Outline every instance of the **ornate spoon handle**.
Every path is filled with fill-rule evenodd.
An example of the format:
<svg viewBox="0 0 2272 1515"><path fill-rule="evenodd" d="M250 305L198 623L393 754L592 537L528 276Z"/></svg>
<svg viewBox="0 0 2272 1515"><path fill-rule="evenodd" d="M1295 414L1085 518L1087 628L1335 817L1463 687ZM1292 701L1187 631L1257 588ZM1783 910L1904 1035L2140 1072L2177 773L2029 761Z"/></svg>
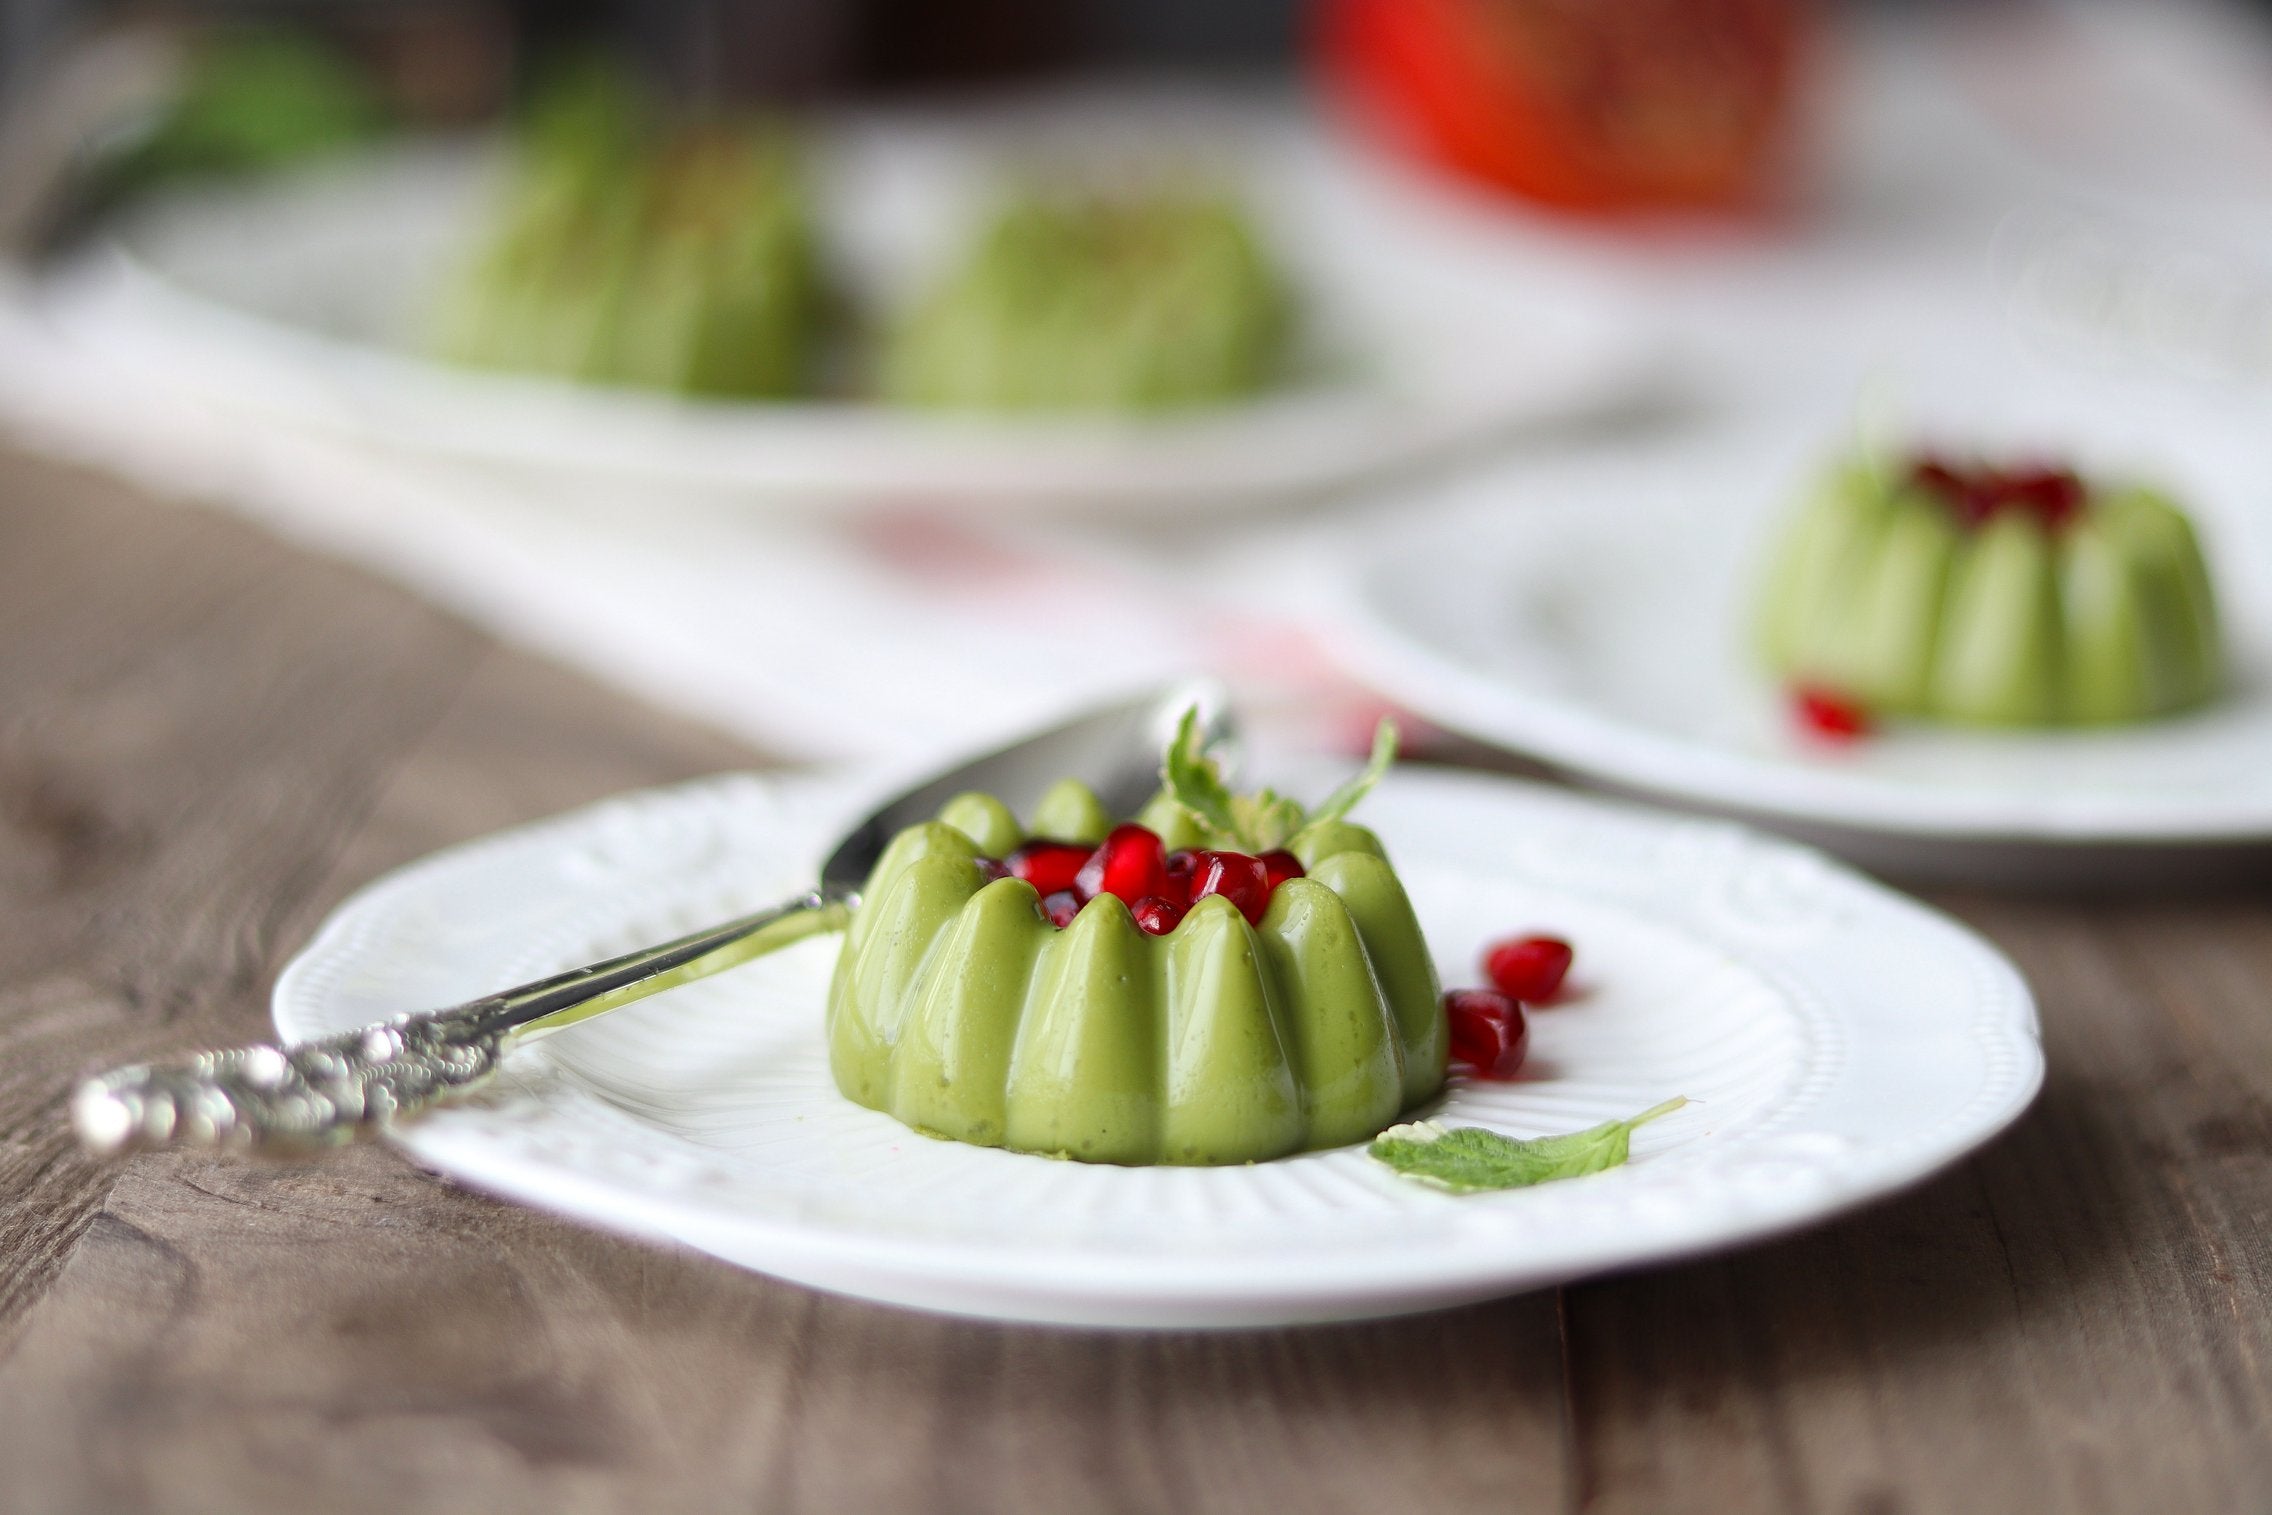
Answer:
<svg viewBox="0 0 2272 1515"><path fill-rule="evenodd" d="M70 1103L71 1120L82 1145L101 1155L170 1147L213 1148L281 1155L320 1149L374 1133L393 1120L473 1091L493 1076L509 1046L841 926L849 917L848 894L817 889L779 906L659 945L508 989L447 1009L406 1015L322 1040L281 1047L267 1044L194 1054L172 1062L126 1066L80 1084Z"/></svg>

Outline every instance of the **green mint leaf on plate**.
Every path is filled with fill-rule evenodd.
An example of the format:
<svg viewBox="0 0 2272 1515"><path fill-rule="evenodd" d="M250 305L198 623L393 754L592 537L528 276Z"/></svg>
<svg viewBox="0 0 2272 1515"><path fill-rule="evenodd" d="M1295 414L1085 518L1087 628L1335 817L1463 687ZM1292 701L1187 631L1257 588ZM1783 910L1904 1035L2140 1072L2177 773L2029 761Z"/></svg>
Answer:
<svg viewBox="0 0 2272 1515"><path fill-rule="evenodd" d="M1377 724L1368 761L1363 770L1339 787L1308 815L1306 825L1342 819L1371 792L1393 763L1398 747L1399 732L1393 720L1384 717Z"/></svg>
<svg viewBox="0 0 2272 1515"><path fill-rule="evenodd" d="M1516 1188L1601 1172L1623 1165L1628 1159L1631 1134L1636 1127L1686 1106L1687 1098L1678 1096L1625 1121L1614 1120L1576 1133L1519 1140L1482 1128L1447 1128L1430 1121L1391 1127L1372 1142L1368 1154L1410 1180L1457 1194Z"/></svg>

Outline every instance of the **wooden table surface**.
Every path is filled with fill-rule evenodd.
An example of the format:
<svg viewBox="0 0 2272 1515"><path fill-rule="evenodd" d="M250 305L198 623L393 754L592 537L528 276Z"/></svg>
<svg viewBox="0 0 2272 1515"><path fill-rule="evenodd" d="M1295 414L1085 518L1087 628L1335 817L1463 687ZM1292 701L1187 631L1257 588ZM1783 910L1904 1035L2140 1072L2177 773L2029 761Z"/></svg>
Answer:
<svg viewBox="0 0 2272 1515"><path fill-rule="evenodd" d="M78 1156L62 1128L60 1092L94 1064L263 1033L272 977L344 891L432 848L623 789L762 761L762 756L518 653L404 593L200 509L154 503L106 480L0 453L0 1510L49 1511L1221 1511L1370 1515L1410 1511L2254 1511L2272 1509L2272 907L2265 891L2118 903L1944 894L1938 898L2015 956L2041 997L2052 1073L2038 1109L1984 1154L1906 1196L1791 1239L1697 1262L1405 1321L1244 1334L1116 1335L954 1323L821 1296L676 1251L616 1240L458 1190L377 1149L294 1168L151 1156L109 1166Z"/></svg>

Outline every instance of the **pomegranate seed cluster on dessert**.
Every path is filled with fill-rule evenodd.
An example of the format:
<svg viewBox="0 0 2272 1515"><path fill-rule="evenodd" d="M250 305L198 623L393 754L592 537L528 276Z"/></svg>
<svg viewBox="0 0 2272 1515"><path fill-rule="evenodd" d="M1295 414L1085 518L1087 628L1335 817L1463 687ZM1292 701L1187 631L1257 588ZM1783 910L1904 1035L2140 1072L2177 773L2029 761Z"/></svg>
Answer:
<svg viewBox="0 0 2272 1515"><path fill-rule="evenodd" d="M1810 729L1835 738L1860 735L1874 716L1906 716L1994 726L2109 724L2142 720L2196 706L2216 694L2223 662L2215 595L2192 526L2173 502L2146 487L2092 483L2063 468L1974 466L1927 454L1894 465L1864 458L1838 467L1801 509L1782 539L1759 602L1758 640L1765 663L1797 691L1799 716Z"/></svg>
<svg viewBox="0 0 2272 1515"><path fill-rule="evenodd" d="M1344 819L1393 759L1394 731L1384 722L1366 771L1310 812L1276 794L1230 795L1187 718L1163 766L1163 788L1134 819L1117 824L1087 786L1066 780L1044 796L1023 824L995 797L967 793L893 839L870 876L840 957L826 1012L832 1072L844 1095L932 1136L1101 1163L1232 1164L1369 1139L1444 1084L1448 1027L1434 968L1412 906L1376 835Z"/></svg>

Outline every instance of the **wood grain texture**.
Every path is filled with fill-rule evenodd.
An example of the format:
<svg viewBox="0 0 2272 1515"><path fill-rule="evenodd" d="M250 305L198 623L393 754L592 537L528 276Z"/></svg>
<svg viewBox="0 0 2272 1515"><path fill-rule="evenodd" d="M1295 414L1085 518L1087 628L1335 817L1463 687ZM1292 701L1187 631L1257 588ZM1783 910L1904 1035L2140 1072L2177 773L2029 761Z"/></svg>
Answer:
<svg viewBox="0 0 2272 1515"><path fill-rule="evenodd" d="M57 1098L82 1067L158 1048L258 1033L273 973L343 892L428 849L620 789L757 761L757 755L506 649L407 596L196 510L155 506L109 483L0 456L0 1511L1252 1511L1818 1511L1854 1515L1987 1510L2208 1512L2272 1507L2272 904L2262 894L2091 904L1966 897L1943 901L2013 951L2043 999L2053 1071L2043 1105L2004 1142L1915 1192L1831 1226L1728 1256L1405 1322L1227 1335L1122 1336L949 1322L827 1298L666 1249L601 1236L456 1189L379 1150L295 1168L166 1157L95 1166L63 1143Z"/></svg>

